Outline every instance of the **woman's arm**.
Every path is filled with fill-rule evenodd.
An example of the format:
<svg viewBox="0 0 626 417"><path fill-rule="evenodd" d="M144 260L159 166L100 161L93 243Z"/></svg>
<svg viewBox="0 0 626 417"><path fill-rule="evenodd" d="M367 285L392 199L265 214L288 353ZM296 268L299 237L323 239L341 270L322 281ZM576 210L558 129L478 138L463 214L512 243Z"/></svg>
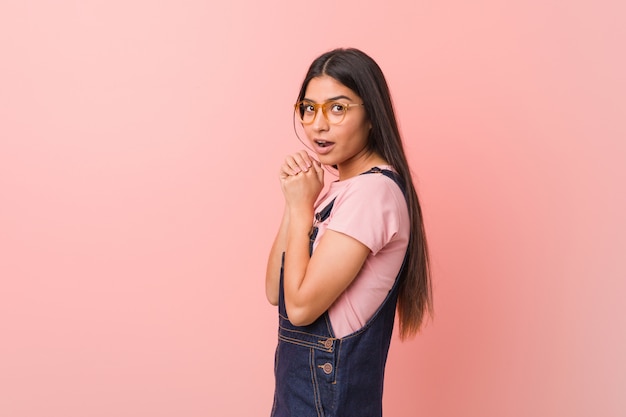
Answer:
<svg viewBox="0 0 626 417"><path fill-rule="evenodd" d="M272 305L278 305L279 292L280 270L281 266L282 256L286 249L287 243L287 229L289 222L289 212L286 206L285 208L281 223L277 234L271 249L267 264L266 277L266 297Z"/></svg>
<svg viewBox="0 0 626 417"><path fill-rule="evenodd" d="M280 180L286 203L285 212L277 235L271 250L266 275L266 295L271 304L276 304L278 299L281 258L285 252L284 283L285 304L290 321L295 325L309 325L326 311L355 278L370 252L369 248L357 240L343 233L327 230L320 240L312 256L309 255L310 233L313 224L314 204L323 186L323 170L319 163L312 161L306 152L302 151L287 158L281 169Z"/></svg>
<svg viewBox="0 0 626 417"><path fill-rule="evenodd" d="M293 324L301 326L310 324L323 314L350 284L361 269L371 250L355 239L344 234L330 230L326 230L310 259L308 255L308 234L303 233L304 229L296 226L293 220L288 227L288 240L285 258L284 283L285 303L289 319Z"/></svg>
<svg viewBox="0 0 626 417"><path fill-rule="evenodd" d="M312 256L309 256L310 232L313 225L314 211L314 203L323 186L323 168L317 163L311 163L310 169L303 170L297 174L282 178L282 187L287 203L288 221L286 227L286 240L283 284L287 313L292 324L301 326L310 324L323 314L355 278L370 252L369 248L357 240L342 233L326 230Z"/></svg>
<svg viewBox="0 0 626 417"><path fill-rule="evenodd" d="M268 259L266 271L266 296L271 305L277 305L279 297L280 271L283 253L286 251L287 243L287 230L289 222L289 207L287 200L279 229L272 246ZM281 187L284 193L284 183L290 176L295 176L304 171L309 170L313 162L309 156L305 151L301 151L293 155L287 157L279 172L279 178L281 182Z"/></svg>

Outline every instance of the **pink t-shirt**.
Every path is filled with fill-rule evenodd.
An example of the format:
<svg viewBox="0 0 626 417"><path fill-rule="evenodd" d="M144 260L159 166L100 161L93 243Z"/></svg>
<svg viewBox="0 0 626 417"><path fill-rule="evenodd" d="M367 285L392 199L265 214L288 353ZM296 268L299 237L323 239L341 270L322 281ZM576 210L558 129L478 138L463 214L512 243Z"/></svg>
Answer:
<svg viewBox="0 0 626 417"><path fill-rule="evenodd" d="M324 208L332 199L336 197L330 216L323 222L318 224L318 233L313 251L327 229L345 234L361 242L371 250L361 270L350 285L329 308L329 314L335 337L344 337L362 328L373 315L382 303L392 287L403 261L410 234L410 222L406 201L400 188L393 180L380 173L371 173L353 177L346 180L333 182L328 191L319 201L316 207L316 212ZM379 166L383 169L392 169L387 166Z"/></svg>

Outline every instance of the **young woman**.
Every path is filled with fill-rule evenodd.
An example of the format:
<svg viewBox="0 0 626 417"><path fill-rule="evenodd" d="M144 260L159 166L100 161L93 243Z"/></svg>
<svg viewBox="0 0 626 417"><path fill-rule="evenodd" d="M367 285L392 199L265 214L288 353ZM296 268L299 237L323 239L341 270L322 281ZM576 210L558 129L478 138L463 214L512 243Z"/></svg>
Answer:
<svg viewBox="0 0 626 417"><path fill-rule="evenodd" d="M266 279L267 300L279 307L279 328L275 364L276 387L272 416L306 417L311 416L365 417L382 415L382 394L384 371L397 305L401 338L414 335L419 329L426 313L432 313L432 299L427 247L420 207L403 148L387 84L379 67L369 56L356 49L337 49L322 55L313 62L303 82L295 108L295 116L302 125L311 152L303 150L286 157L279 174L285 205L284 215L269 256ZM335 167L339 176L320 199L324 183L323 165Z"/></svg>

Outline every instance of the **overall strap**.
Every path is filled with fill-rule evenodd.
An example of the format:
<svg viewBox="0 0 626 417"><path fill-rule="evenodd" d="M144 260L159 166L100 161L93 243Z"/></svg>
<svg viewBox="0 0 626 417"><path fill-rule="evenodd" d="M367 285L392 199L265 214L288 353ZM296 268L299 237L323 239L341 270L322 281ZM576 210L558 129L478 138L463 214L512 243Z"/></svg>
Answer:
<svg viewBox="0 0 626 417"><path fill-rule="evenodd" d="M380 173L386 176L391 179L397 184L404 194L406 194L406 189L404 181L398 174L393 171L386 169L382 169L378 167L374 167L360 175L372 173Z"/></svg>

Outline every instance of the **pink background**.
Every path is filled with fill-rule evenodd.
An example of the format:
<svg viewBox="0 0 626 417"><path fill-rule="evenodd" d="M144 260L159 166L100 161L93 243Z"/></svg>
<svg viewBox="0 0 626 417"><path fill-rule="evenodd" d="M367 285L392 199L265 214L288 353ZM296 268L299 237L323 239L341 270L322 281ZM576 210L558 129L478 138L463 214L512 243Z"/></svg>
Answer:
<svg viewBox="0 0 626 417"><path fill-rule="evenodd" d="M291 129L291 107L309 62L317 55L336 46L356 46L371 54L387 73L422 200L433 256L436 317L416 339L403 344L394 336L388 367L384 406L388 417L415 416L626 416L625 224L626 198L626 80L624 7L620 1L341 1L337 2L217 1L3 0L0 4L0 417L52 416L268 416L272 404L276 312L264 299L264 264L283 206L276 173L284 154L301 148Z"/></svg>

